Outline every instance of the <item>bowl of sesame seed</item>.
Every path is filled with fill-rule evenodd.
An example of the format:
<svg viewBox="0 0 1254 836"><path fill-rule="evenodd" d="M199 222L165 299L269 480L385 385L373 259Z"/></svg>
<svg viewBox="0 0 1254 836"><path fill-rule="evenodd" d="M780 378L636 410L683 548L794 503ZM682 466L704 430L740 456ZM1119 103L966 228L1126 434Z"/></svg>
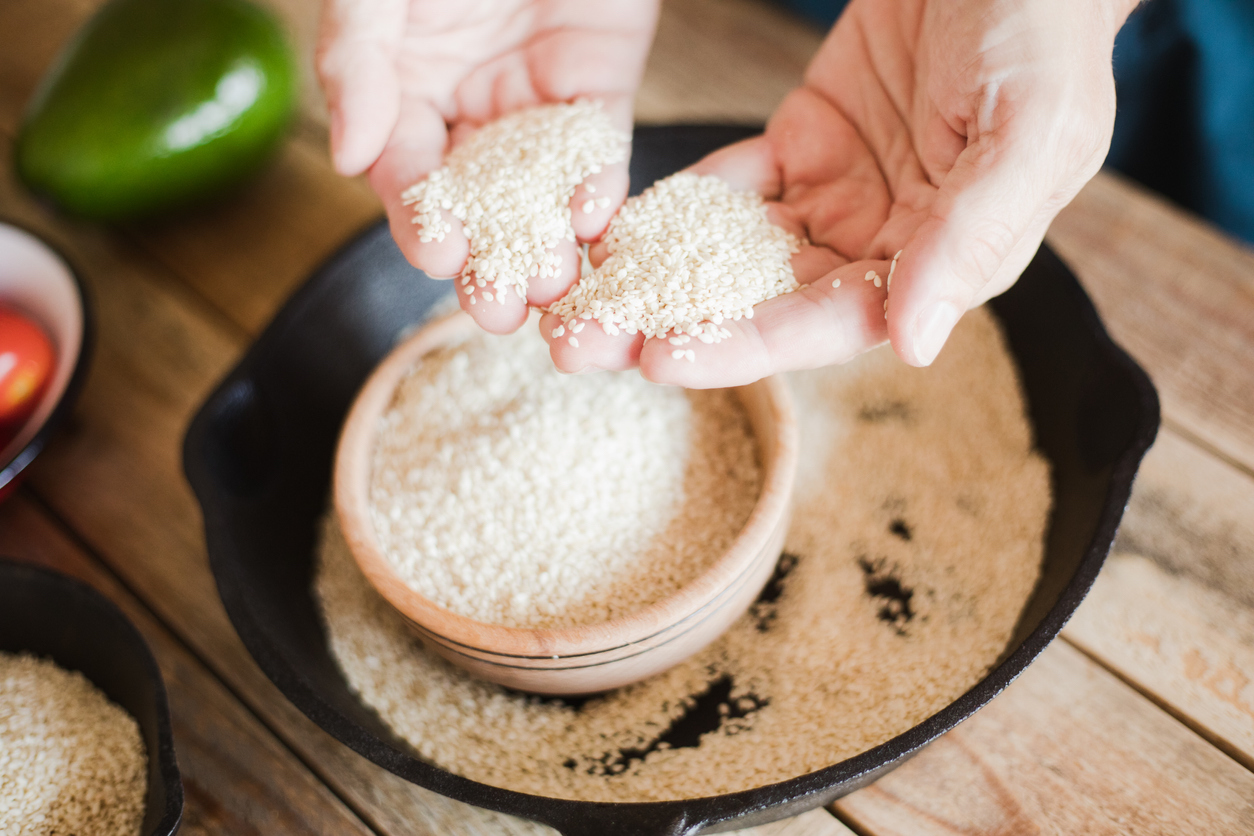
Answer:
<svg viewBox="0 0 1254 836"><path fill-rule="evenodd" d="M95 836L169 836L179 829L185 798L175 755L166 694L160 671L141 634L113 603L85 583L47 569L0 557L0 834L91 834Z"/></svg>
<svg viewBox="0 0 1254 836"><path fill-rule="evenodd" d="M478 677L524 691L554 695L588 694L622 686L666 670L716 639L749 607L772 574L786 530L799 449L791 395L782 380L770 379L736 389L699 392L652 384L632 372L566 376L553 370L544 342L529 328L511 337L484 336L464 313L430 323L399 345L366 380L345 422L335 459L334 504L352 554L365 576L432 650Z"/></svg>

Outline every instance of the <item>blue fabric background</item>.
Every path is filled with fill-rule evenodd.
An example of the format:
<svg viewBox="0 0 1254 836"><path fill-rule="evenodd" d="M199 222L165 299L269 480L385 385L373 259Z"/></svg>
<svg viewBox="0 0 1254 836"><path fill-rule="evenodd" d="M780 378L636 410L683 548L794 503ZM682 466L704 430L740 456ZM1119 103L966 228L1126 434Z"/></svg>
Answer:
<svg viewBox="0 0 1254 836"><path fill-rule="evenodd" d="M1254 0L1149 0L1133 13L1116 40L1114 58L1118 108L1113 140L1107 163L1247 241L1254 244ZM846 3L842 0L779 0L785 5L821 25L830 26Z"/></svg>

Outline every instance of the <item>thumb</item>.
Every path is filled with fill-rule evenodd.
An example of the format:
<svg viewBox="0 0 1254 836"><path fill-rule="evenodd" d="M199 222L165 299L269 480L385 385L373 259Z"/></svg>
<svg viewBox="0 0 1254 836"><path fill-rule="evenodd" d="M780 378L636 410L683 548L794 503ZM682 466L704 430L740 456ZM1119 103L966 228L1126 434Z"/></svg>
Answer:
<svg viewBox="0 0 1254 836"><path fill-rule="evenodd" d="M407 19L407 0L325 0L320 27L316 64L318 75L328 102L333 163L338 172L349 176L359 174L373 164L382 152L397 121L400 102L400 88L395 63Z"/></svg>
<svg viewBox="0 0 1254 836"><path fill-rule="evenodd" d="M991 134L965 149L943 182L928 216L907 243L891 274L887 312L890 339L899 357L914 366L927 366L934 361L960 317L970 308L1010 286L1031 257L1043 237L1046 224L1040 220L1056 189L1042 153L1021 143L1006 144Z"/></svg>

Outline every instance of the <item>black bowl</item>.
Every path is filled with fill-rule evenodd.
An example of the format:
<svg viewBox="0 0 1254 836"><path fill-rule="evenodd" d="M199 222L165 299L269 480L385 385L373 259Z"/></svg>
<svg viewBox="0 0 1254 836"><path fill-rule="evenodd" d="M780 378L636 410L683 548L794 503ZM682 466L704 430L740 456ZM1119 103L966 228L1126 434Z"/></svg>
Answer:
<svg viewBox="0 0 1254 836"><path fill-rule="evenodd" d="M148 784L142 833L146 836L169 836L178 830L183 808L183 790L174 752L167 699L159 669L141 635L112 603L86 584L62 575L23 563L0 559L0 650L11 652L27 651L52 660L62 668L79 671L138 722L148 755Z"/></svg>
<svg viewBox="0 0 1254 836"><path fill-rule="evenodd" d="M973 713L1008 685L1055 636L1088 591L1113 541L1139 462L1157 434L1158 396L1145 374L1108 336L1074 275L1044 247L1014 288L991 304L1005 329L1026 389L1038 446L1051 463L1055 501L1049 525L1043 573L1005 655L983 680L933 717L868 752L798 778L748 791L683 801L615 804L553 799L504 790L456 776L418 757L352 694L330 655L310 590L316 524L326 505L337 433L359 385L395 342L427 316L433 303L449 292L451 283L432 281L405 263L382 222L368 229L328 261L291 299L193 420L184 444L185 471L202 505L212 569L231 621L259 665L293 703L322 728L359 753L403 778L461 801L543 822L567 834L689 833L745 827L800 813L867 784ZM637 128L631 176L636 188L689 164L711 150L751 134L754 129L722 126Z"/></svg>

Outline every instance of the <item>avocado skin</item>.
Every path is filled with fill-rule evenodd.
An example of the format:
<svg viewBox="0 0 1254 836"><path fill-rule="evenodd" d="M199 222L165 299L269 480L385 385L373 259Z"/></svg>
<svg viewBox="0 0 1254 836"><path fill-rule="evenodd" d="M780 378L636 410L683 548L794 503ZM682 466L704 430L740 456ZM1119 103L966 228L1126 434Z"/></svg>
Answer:
<svg viewBox="0 0 1254 836"><path fill-rule="evenodd" d="M110 0L60 53L30 102L15 146L16 170L27 186L76 216L99 220L123 220L167 211L226 192L256 170L279 144L295 108L296 73L290 48L279 25L269 13L243 0Z"/></svg>

